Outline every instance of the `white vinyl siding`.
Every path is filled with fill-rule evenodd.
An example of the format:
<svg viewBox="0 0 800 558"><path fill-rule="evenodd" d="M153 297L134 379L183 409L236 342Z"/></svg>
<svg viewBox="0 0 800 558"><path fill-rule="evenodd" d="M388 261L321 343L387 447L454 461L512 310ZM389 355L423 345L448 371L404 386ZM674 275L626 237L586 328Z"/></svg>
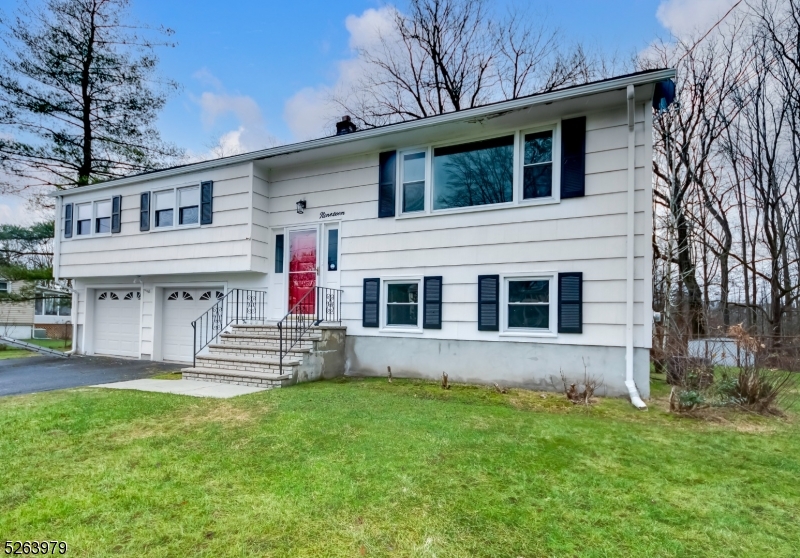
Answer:
<svg viewBox="0 0 800 558"><path fill-rule="evenodd" d="M34 305L33 301L27 301L23 302L0 302L0 334L2 334L2 325L28 325L33 323L34 319ZM13 293L18 292L23 285L23 282L17 282L2 280L0 283L0 292L6 292ZM2 288L5 284L5 289Z"/></svg>
<svg viewBox="0 0 800 558"><path fill-rule="evenodd" d="M251 259L254 242L250 242L252 214L252 185L250 163L172 178L146 181L113 189L108 195L122 195L121 233L100 237L63 239L60 243L57 276L67 278L77 278L125 276L236 271L251 271L256 265ZM151 229L148 233L139 231L140 193L148 192L172 191L172 208L177 206L175 188L198 186L202 180L214 180L213 224L201 226L194 224L159 229L155 227L155 196L151 194ZM97 194L88 193L66 196L65 203L83 203L83 197L96 200ZM173 223L179 217L173 213ZM63 228L63 218L58 225Z"/></svg>

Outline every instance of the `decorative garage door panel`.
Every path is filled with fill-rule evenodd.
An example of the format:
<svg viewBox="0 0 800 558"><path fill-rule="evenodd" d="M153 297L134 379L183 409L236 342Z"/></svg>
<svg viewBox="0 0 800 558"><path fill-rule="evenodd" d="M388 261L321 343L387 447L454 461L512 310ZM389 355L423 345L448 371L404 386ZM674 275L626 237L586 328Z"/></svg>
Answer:
<svg viewBox="0 0 800 558"><path fill-rule="evenodd" d="M95 294L94 327L94 350L96 354L133 357L139 357L140 313L140 302L141 292L132 290L96 290Z"/></svg>
<svg viewBox="0 0 800 558"><path fill-rule="evenodd" d="M192 322L202 315L224 295L222 287L210 287L206 288L164 288L162 342L162 359L169 361L192 362L194 348Z"/></svg>

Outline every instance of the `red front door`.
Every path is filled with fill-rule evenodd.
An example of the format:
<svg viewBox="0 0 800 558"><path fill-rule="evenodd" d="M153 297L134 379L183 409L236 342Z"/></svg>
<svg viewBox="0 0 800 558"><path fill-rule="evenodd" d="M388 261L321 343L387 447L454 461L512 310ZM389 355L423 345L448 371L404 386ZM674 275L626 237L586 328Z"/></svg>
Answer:
<svg viewBox="0 0 800 558"><path fill-rule="evenodd" d="M316 230L306 230L304 231L290 231L289 236L290 259L289 264L289 310L293 309L308 291L313 289L316 285L317 269L317 249ZM300 314L315 314L315 292L304 299Z"/></svg>

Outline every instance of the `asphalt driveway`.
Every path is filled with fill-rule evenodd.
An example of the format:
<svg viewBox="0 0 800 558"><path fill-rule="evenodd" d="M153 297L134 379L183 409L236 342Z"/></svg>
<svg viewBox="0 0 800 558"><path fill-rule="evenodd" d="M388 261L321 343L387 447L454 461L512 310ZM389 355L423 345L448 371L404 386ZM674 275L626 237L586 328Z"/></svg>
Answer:
<svg viewBox="0 0 800 558"><path fill-rule="evenodd" d="M22 394L145 378L161 373L181 370L182 365L142 360L134 360L94 356L81 356L77 355L69 358L62 358L46 356L36 356L23 358L0 360L0 396Z"/></svg>

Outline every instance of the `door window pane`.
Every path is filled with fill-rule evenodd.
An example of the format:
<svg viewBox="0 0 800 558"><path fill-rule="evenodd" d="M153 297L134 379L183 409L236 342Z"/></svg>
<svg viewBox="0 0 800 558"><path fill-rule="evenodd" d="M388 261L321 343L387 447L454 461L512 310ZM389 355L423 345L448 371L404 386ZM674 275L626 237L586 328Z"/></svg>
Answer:
<svg viewBox="0 0 800 558"><path fill-rule="evenodd" d="M95 203L96 218L95 225L95 233L110 233L111 215L111 200L103 201Z"/></svg>
<svg viewBox="0 0 800 558"><path fill-rule="evenodd" d="M442 209L511 202L513 186L513 136L434 149L434 209Z"/></svg>
<svg viewBox="0 0 800 558"><path fill-rule="evenodd" d="M414 283L393 283L387 285L387 320L386 324L390 326L404 325L418 327L418 299L419 283Z"/></svg>
<svg viewBox="0 0 800 558"><path fill-rule="evenodd" d="M552 147L553 135L552 130L530 134L526 134L524 144L523 199L529 199L552 196Z"/></svg>
<svg viewBox="0 0 800 558"><path fill-rule="evenodd" d="M519 280L508 281L508 301L507 310L508 328L550 329L549 317L550 311L549 299L550 293L550 281L546 279L523 279Z"/></svg>

